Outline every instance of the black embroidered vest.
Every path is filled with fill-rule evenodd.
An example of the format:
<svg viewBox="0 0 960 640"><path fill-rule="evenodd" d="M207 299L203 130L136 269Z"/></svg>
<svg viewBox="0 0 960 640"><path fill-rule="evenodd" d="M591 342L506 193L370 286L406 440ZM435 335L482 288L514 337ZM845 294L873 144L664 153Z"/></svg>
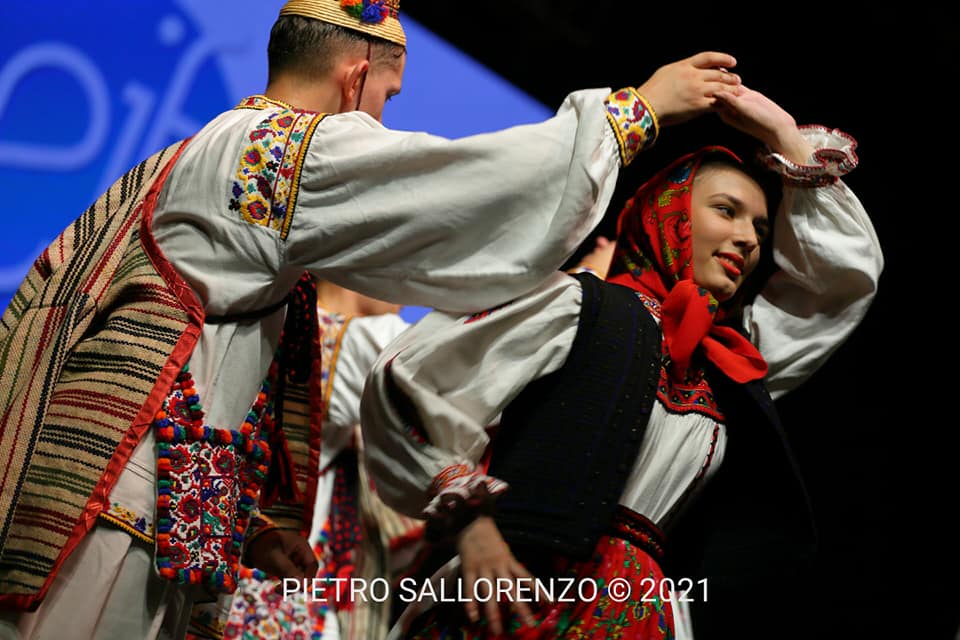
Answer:
<svg viewBox="0 0 960 640"><path fill-rule="evenodd" d="M638 453L655 396L661 361L661 336L659 327L632 290L585 274L577 275L584 293L576 336L565 364L557 371L528 385L503 413L488 473L509 483L511 488L498 499L496 522L509 545L555 551L579 559L588 558L600 536L606 532Z"/></svg>

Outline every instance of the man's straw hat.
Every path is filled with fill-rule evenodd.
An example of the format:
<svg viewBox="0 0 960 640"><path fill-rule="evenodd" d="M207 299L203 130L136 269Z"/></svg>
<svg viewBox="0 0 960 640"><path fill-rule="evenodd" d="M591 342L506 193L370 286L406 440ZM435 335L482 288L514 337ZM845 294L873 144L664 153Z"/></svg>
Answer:
<svg viewBox="0 0 960 640"><path fill-rule="evenodd" d="M406 46L406 38L398 17L400 0L289 0L280 11L280 15L298 15L333 24L377 37L402 46Z"/></svg>

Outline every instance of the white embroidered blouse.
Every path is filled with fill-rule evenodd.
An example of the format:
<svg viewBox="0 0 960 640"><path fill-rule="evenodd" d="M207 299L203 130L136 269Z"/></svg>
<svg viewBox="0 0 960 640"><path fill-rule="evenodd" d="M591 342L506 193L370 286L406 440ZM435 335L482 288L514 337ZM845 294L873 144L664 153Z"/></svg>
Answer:
<svg viewBox="0 0 960 640"><path fill-rule="evenodd" d="M533 289L570 255L602 217L613 192L619 168L654 137L652 125L635 91L586 90L570 94L554 117L542 123L454 140L418 133L389 130L361 111L327 116L298 111L257 96L212 120L190 141L169 176L154 211L153 232L160 249L194 291L208 316L245 313L267 308L281 301L304 271L382 300L467 312L498 304ZM284 312L278 311L260 319L205 325L189 364L209 426L238 429L252 404L278 343ZM112 517L152 531L156 458L154 433L147 431L111 493Z"/></svg>
<svg viewBox="0 0 960 640"><path fill-rule="evenodd" d="M565 360L575 336L582 294L578 281L559 272L534 291L480 318L456 313L432 312L384 350L368 382L362 406L367 462L385 503L410 516L432 512L430 489L441 472L461 464L473 470L472 481L493 483L477 466L490 441L486 428L529 382L557 370ZM774 229L774 258L780 268L743 316L746 330L769 364L766 384L774 399L794 388L819 368L862 320L875 293L883 261L876 234L859 200L840 180L817 188L811 185L849 171L856 163L853 140L841 133L814 127L802 130L817 150L809 166L799 167L776 155L769 161L786 176L784 196ZM672 413L663 398L657 398L639 452L619 502L663 527L689 493L696 490L722 462L726 441L725 426L706 413ZM425 433L415 438L391 404L388 385L390 381L415 404Z"/></svg>

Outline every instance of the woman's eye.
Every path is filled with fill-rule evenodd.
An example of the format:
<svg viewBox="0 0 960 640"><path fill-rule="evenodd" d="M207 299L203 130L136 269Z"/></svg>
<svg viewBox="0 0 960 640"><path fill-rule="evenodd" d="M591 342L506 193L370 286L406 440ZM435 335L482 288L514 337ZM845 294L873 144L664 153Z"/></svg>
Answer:
<svg viewBox="0 0 960 640"><path fill-rule="evenodd" d="M725 205L715 205L715 209L716 209L725 215L731 218L734 214L734 211L732 207Z"/></svg>

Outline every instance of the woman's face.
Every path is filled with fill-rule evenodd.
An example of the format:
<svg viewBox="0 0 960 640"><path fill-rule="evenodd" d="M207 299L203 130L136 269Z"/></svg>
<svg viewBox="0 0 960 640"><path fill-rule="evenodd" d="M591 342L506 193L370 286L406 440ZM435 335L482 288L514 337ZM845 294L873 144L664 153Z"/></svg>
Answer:
<svg viewBox="0 0 960 640"><path fill-rule="evenodd" d="M769 233L769 227L765 194L754 180L735 168L723 165L706 165L699 170L693 184L691 224L694 281L712 293L717 300L722 302L730 299L757 265L760 253L760 245Z"/></svg>

